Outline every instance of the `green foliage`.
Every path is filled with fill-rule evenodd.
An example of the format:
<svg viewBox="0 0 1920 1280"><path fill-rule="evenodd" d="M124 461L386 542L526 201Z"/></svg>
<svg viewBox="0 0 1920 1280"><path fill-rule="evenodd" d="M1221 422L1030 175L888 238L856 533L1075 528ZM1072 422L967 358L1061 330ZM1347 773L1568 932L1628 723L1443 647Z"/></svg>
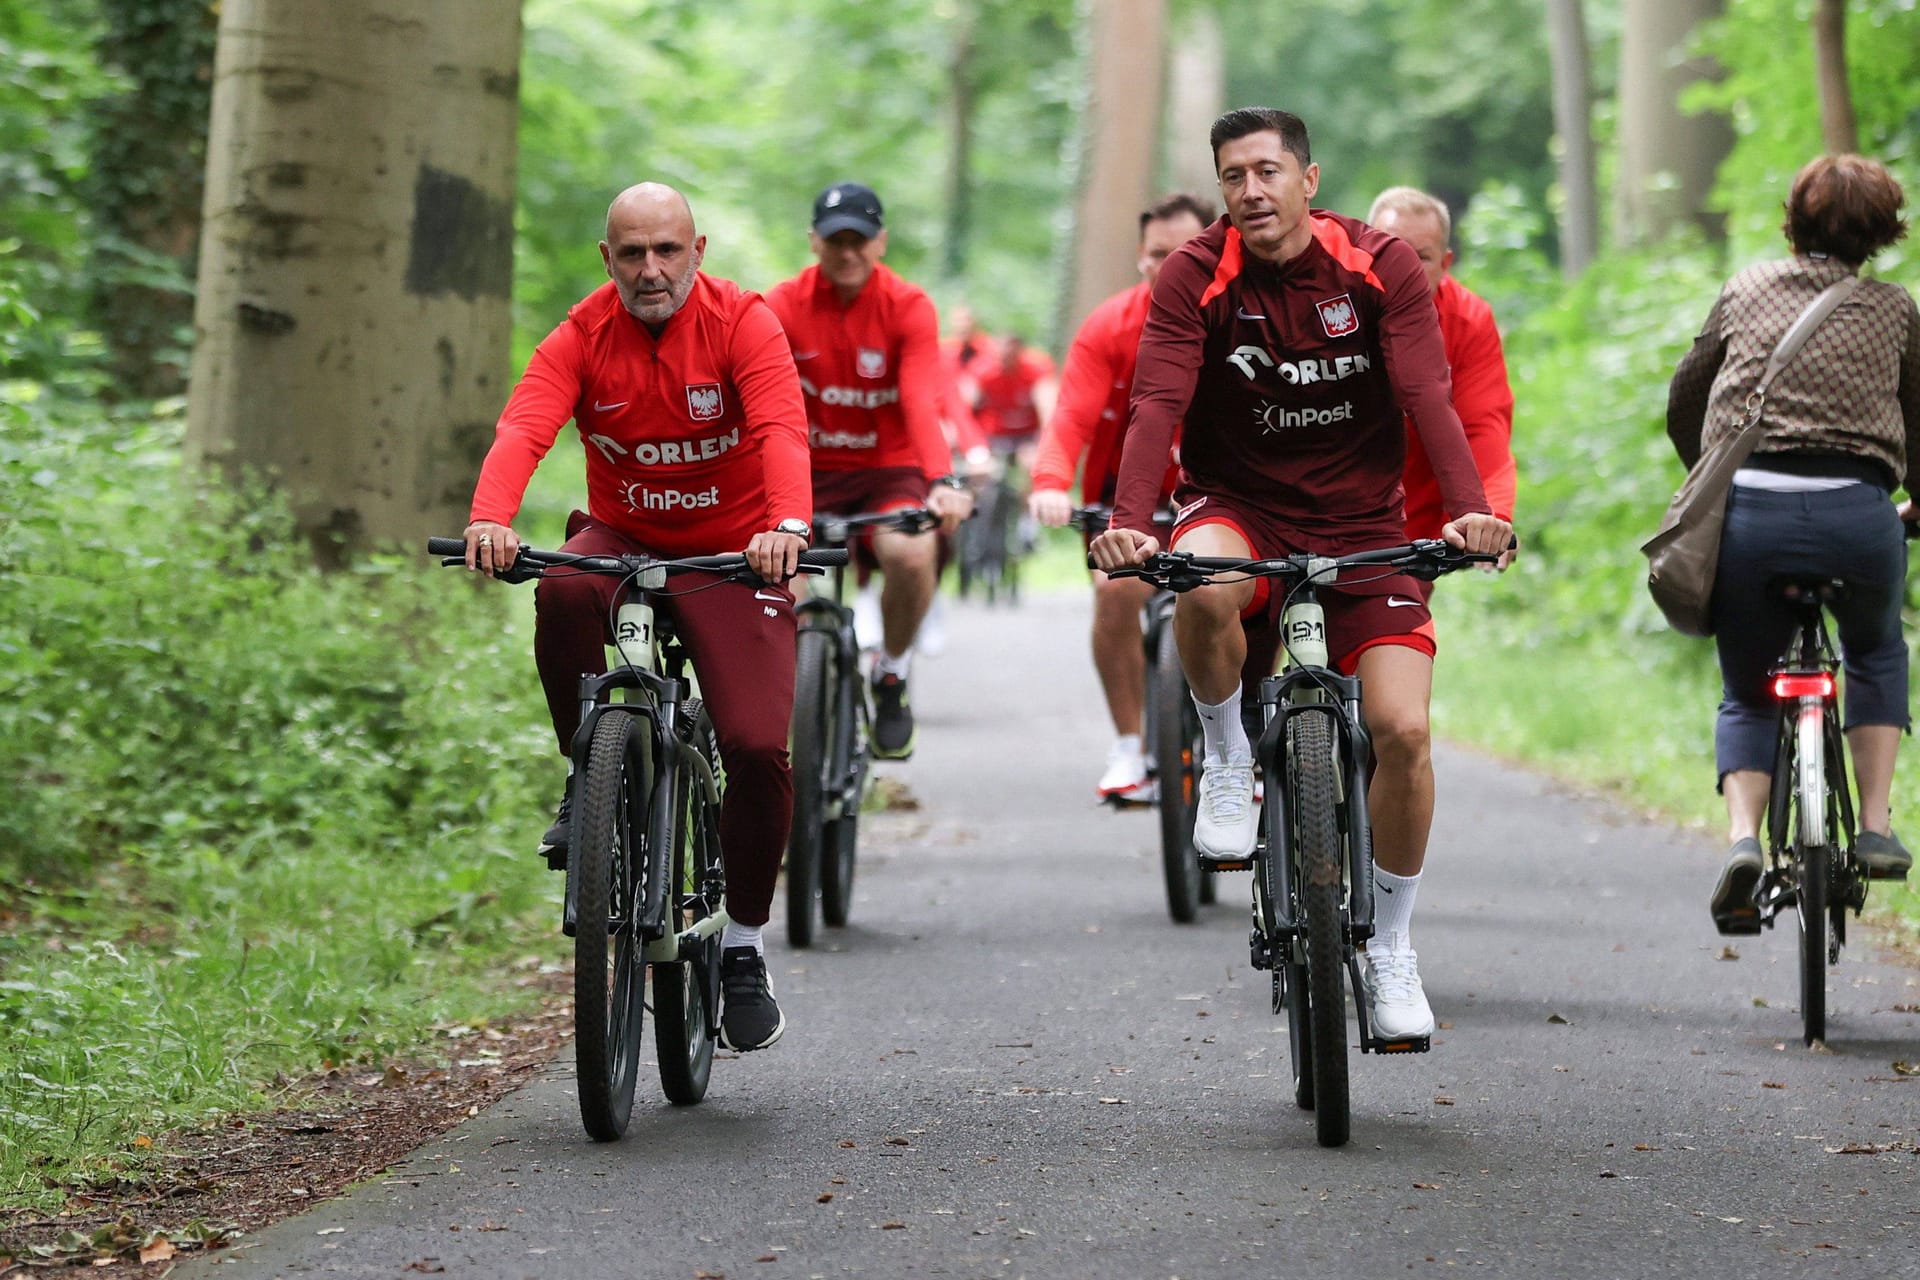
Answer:
<svg viewBox="0 0 1920 1280"><path fill-rule="evenodd" d="M526 595L474 590L462 577L420 565L375 562L355 573L317 577L284 512L259 493L192 499L180 488L178 419L107 418L44 394L12 406L0 450L0 769L10 800L0 811L0 874L17 917L0 936L0 1197L41 1194L41 1184L85 1177L87 1162L143 1133L256 1102L273 1074L386 1055L418 1043L436 1023L479 1016L509 997L497 969L545 915L544 871L527 852L562 772L554 752L527 651Z"/></svg>
<svg viewBox="0 0 1920 1280"><path fill-rule="evenodd" d="M1734 123L1737 141L1719 174L1714 206L1728 214L1729 244L1736 262L1780 254L1783 205L1795 172L1823 149L1814 65L1811 0L1745 0L1699 34L1702 47L1717 57L1727 74L1717 85L1699 85L1689 96L1694 106L1723 110ZM1920 78L1920 9L1910 0L1852 0L1847 12L1846 57L1861 151L1887 163L1903 181L1911 205L1920 191L1920 99L1913 91ZM1920 254L1912 245L1901 245L1876 261L1881 274L1900 275Z"/></svg>

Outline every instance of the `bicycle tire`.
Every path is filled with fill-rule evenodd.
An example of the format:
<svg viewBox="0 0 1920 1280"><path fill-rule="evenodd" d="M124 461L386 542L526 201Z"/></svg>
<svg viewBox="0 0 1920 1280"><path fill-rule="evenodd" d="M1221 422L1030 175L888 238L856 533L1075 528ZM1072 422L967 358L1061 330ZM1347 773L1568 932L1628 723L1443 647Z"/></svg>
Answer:
<svg viewBox="0 0 1920 1280"><path fill-rule="evenodd" d="M1305 986L1310 1033L1316 1139L1324 1147L1344 1145L1350 1138L1350 1106L1345 1009L1346 987L1344 885L1346 869L1339 834L1332 732L1326 715L1310 713L1293 716L1287 723L1288 800L1294 839L1296 918L1304 932Z"/></svg>
<svg viewBox="0 0 1920 1280"><path fill-rule="evenodd" d="M814 939L815 908L819 893L828 762L826 749L830 722L833 635L827 631L804 629L798 635L795 693L790 737L793 802L786 859L786 906L788 942L796 948L810 948Z"/></svg>
<svg viewBox="0 0 1920 1280"><path fill-rule="evenodd" d="M1190 923L1197 918L1201 873L1192 840L1199 757L1194 730L1198 720L1180 662L1171 618L1161 628L1151 673L1154 699L1154 752L1158 774L1158 802L1163 873L1170 915L1175 922Z"/></svg>
<svg viewBox="0 0 1920 1280"><path fill-rule="evenodd" d="M1799 923L1801 1008L1805 1043L1810 1045L1825 1038L1825 983L1828 960L1826 940L1829 847L1827 843L1829 806L1825 765L1824 723L1826 716L1824 707L1801 710L1798 718L1795 752L1795 835L1796 915Z"/></svg>
<svg viewBox="0 0 1920 1280"><path fill-rule="evenodd" d="M715 1049L716 1010L711 1007L712 993L717 990L721 940L717 934L704 939L690 959L652 964L651 973L657 1063L664 1094L675 1106L700 1103L707 1091ZM682 768L675 790L675 811L670 875L676 902L715 905L721 900L718 831L719 804L709 801L690 768ZM680 737L719 778L721 774L716 737L709 718L698 700L689 700L680 710ZM675 934L688 928L697 920L696 911L682 904L674 909L670 927Z"/></svg>
<svg viewBox="0 0 1920 1280"><path fill-rule="evenodd" d="M607 712L596 723L575 809L570 855L576 900L575 966L575 1034L578 1094L584 1128L594 1141L614 1141L624 1133L631 1114L642 1035L644 966L638 955L633 907L642 897L640 846L646 823L651 777L641 743L648 726L631 712Z"/></svg>
<svg viewBox="0 0 1920 1280"><path fill-rule="evenodd" d="M834 728L835 741L829 775L836 790L845 780L852 779L841 815L825 824L822 834L820 856L820 899L824 923L837 928L847 925L851 908L857 853L860 806L864 791L867 751L864 687L856 664L836 678Z"/></svg>

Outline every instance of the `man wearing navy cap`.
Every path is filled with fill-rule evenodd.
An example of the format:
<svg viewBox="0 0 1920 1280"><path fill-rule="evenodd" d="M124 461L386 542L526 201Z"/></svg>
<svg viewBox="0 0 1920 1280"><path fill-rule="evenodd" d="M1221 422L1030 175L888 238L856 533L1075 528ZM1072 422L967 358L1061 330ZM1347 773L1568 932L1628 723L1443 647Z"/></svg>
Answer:
<svg viewBox="0 0 1920 1280"><path fill-rule="evenodd" d="M809 244L818 262L767 292L766 299L785 328L800 376L809 427L815 512L853 515L926 505L953 529L971 510L971 496L951 474L948 449L938 418L941 377L935 311L929 296L882 265L886 240L881 203L870 187L842 181L824 189L814 202ZM914 638L933 599L937 581L937 541L929 535L880 530L871 546L882 571L883 643L873 673L875 755L898 760L911 756L915 736L907 683Z"/></svg>

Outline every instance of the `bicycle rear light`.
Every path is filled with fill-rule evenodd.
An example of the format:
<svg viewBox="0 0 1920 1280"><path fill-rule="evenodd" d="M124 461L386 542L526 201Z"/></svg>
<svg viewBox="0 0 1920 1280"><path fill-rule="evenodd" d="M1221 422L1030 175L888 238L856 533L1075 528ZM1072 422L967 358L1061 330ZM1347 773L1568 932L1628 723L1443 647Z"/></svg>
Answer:
<svg viewBox="0 0 1920 1280"><path fill-rule="evenodd" d="M1771 688L1775 698L1781 700L1792 700L1809 696L1825 699L1834 697L1835 685L1833 674L1824 671L1809 673L1779 673L1772 676Z"/></svg>

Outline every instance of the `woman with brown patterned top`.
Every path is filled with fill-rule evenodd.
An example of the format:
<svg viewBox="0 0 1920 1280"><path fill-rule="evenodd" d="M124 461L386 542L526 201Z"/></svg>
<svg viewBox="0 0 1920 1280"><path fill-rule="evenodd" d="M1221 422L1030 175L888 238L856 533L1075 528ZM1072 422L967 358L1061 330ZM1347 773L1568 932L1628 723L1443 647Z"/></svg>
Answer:
<svg viewBox="0 0 1920 1280"><path fill-rule="evenodd" d="M1728 814L1731 849L1712 896L1711 911L1721 932L1750 932L1759 926L1752 895L1763 870L1757 828L1769 793L1775 710L1767 689L1767 672L1793 630L1792 614L1765 590L1777 574L1812 574L1845 579L1851 590L1833 606L1844 656L1846 732L1861 804L1855 853L1875 877L1905 878L1913 859L1890 827L1889 803L1896 749L1908 722L1908 664L1900 617L1907 557L1901 521L1915 519L1912 500L1897 509L1890 496L1897 488L1913 492L1920 449L1920 308L1898 284L1867 281L1826 320L1769 389L1763 440L1732 482L1711 608L1724 687L1716 728L1716 763ZM1746 268L1725 284L1700 334L1680 364L1669 391L1668 432L1686 465L1741 423L1747 397L1784 332L1814 297L1905 235L1902 188L1882 164L1855 154L1815 158L1793 180L1783 227L1793 256Z"/></svg>

